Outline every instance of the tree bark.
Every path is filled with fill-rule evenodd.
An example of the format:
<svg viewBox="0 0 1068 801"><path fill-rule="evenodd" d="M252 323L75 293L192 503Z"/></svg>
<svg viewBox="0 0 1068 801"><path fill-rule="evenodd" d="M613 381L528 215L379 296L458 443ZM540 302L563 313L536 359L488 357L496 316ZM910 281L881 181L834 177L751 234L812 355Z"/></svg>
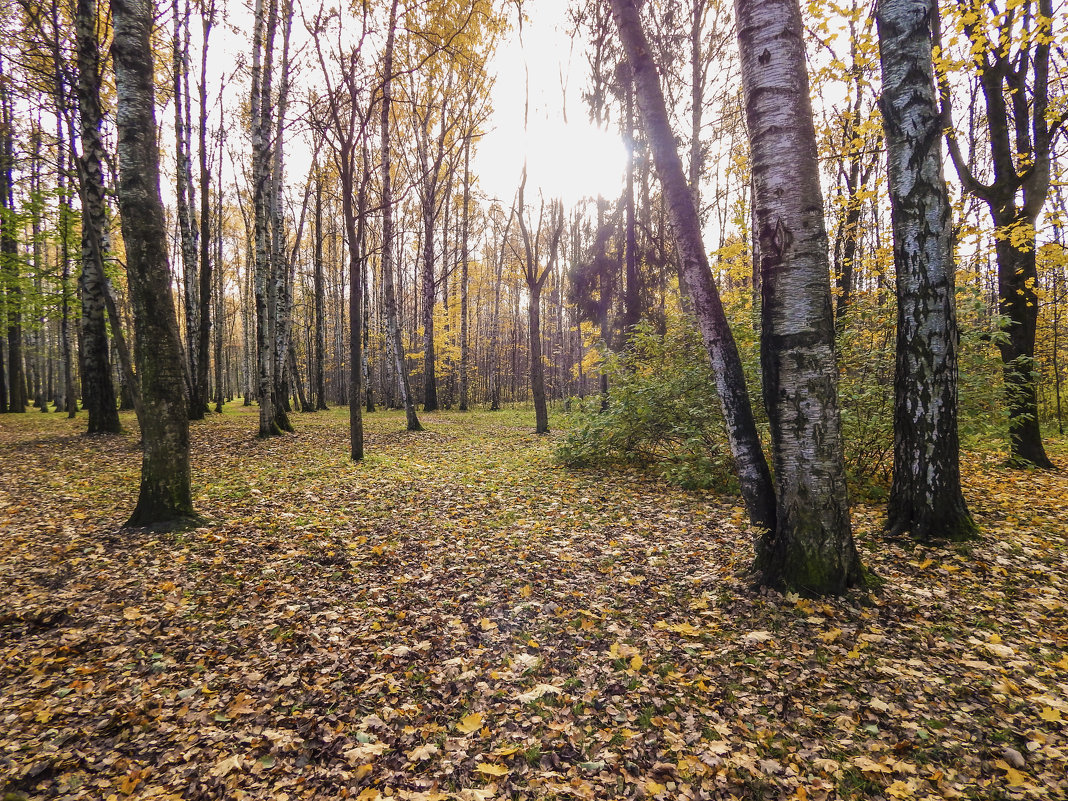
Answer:
<svg viewBox="0 0 1068 801"><path fill-rule="evenodd" d="M894 472L888 508L888 530L895 535L908 531L918 541L971 539L977 531L965 503L960 485L957 389L957 354L959 337L955 314L955 285L950 202L942 171L941 130L933 73L931 20L935 12L935 0L879 0L876 9L882 70L882 109L887 148L898 309L896 350L894 435Z"/></svg>
<svg viewBox="0 0 1068 801"><path fill-rule="evenodd" d="M172 7L174 29L173 44L172 82L175 108L176 206L183 271L184 300L186 324L185 337L186 366L189 391L189 410L191 419L203 419L205 403L197 383L198 369L198 340L200 305L199 299L200 285L198 277L198 241L200 236L193 206L195 199L191 167L191 145L190 100L188 88L189 56L189 0L182 9L178 0L173 0Z"/></svg>
<svg viewBox="0 0 1068 801"><path fill-rule="evenodd" d="M715 375L717 393L724 413L730 445L750 521L765 532L765 538L775 538L775 496L770 473L759 439L745 383L741 360L711 273L702 241L697 211L675 144L655 66L633 0L612 0L613 14L633 70L638 103L668 207L677 249L694 314Z"/></svg>
<svg viewBox="0 0 1068 801"><path fill-rule="evenodd" d="M255 279L257 395L259 406L259 436L263 437L282 434L282 429L278 426L274 382L273 336L270 289L273 285L270 233L271 192L271 125L270 121L272 54L277 21L277 0L270 0L266 21L264 15L263 0L256 0L254 16L252 73L251 78L253 207L255 250ZM267 29L266 43L264 39L265 21Z"/></svg>
<svg viewBox="0 0 1068 801"><path fill-rule="evenodd" d="M105 322L106 294L105 258L110 249L103 174L104 150L101 134L102 115L100 99L100 61L97 37L98 15L96 0L78 0L76 8L76 28L78 75L77 80L81 149L78 172L82 207L82 268L79 282L82 302L81 331L81 368L83 403L88 412L88 433L118 433L121 429L116 404Z"/></svg>
<svg viewBox="0 0 1068 801"><path fill-rule="evenodd" d="M811 595L837 593L863 583L863 573L851 532L838 405L828 251L799 0L735 0L738 40L755 189L754 201L760 249L762 297L761 361L765 403L770 423L777 501L775 530L760 538L756 567L766 585L791 589Z"/></svg>
<svg viewBox="0 0 1068 801"><path fill-rule="evenodd" d="M160 195L159 160L154 109L154 73L150 40L154 9L150 0L111 0L114 31L113 54L117 95L117 123L119 167L118 195L136 329L136 354L144 411L142 426L143 458L139 498L128 525L149 525L193 516L190 481L188 402L182 366L180 337L171 294L164 212Z"/></svg>

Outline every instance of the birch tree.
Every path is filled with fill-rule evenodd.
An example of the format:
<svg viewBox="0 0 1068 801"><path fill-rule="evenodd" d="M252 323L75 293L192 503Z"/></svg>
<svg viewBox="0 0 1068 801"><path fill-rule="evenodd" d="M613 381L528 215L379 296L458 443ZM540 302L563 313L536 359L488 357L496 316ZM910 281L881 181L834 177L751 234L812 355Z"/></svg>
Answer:
<svg viewBox="0 0 1068 801"><path fill-rule="evenodd" d="M880 0L876 7L883 89L881 102L887 147L897 295L897 329L894 416L894 468L887 525L892 534L908 531L918 540L970 538L976 531L961 492L957 419L957 332L950 201L942 170L941 129L933 72L931 23L937 11L935 0Z"/></svg>
<svg viewBox="0 0 1068 801"><path fill-rule="evenodd" d="M727 434L750 521L765 532L765 538L774 538L776 529L775 495L767 462L762 449L746 387L741 360L704 249L696 206L677 151L655 65L633 0L612 0L612 12L633 71L637 99L668 208L683 276L695 317L716 378L716 388L727 425Z"/></svg>
<svg viewBox="0 0 1068 801"><path fill-rule="evenodd" d="M751 155L755 219L758 237L762 299L761 320L761 357L763 392L771 430L772 458L776 484L776 527L761 539L756 566L764 583L812 594L839 593L863 581L862 570L851 532L838 403L828 249L799 0L735 0L737 32Z"/></svg>

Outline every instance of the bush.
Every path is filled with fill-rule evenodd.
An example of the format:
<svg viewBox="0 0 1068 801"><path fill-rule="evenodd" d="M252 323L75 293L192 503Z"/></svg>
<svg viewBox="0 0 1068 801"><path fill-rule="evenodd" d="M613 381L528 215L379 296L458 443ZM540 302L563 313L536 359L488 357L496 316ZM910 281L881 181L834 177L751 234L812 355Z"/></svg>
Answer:
<svg viewBox="0 0 1068 801"><path fill-rule="evenodd" d="M652 469L669 482L685 488L736 491L737 485L723 420L705 350L692 321L680 312L669 314L663 336L646 323L636 327L623 354L606 353L603 367L609 374L610 400L602 411L600 395L573 405L573 427L557 455L565 464L577 467L638 466ZM892 476L896 305L892 289L857 294L838 339L839 398L847 475L853 500L876 502L886 500ZM959 424L962 442L967 444L1004 438L1007 428L1002 389L1002 373L996 347L999 318L991 314L977 291L967 286L958 290L958 324L962 333L959 354ZM740 293L728 307L759 427L766 430L766 418L759 389L758 338L747 293Z"/></svg>
<svg viewBox="0 0 1068 801"><path fill-rule="evenodd" d="M660 335L647 322L635 327L624 353L607 353L602 368L609 373L610 398L604 410L600 396L585 399L574 412L574 425L557 455L566 465L578 467L635 466L653 469L670 483L689 489L733 490L736 486L721 415L707 358L698 334L680 314L668 319L666 334Z"/></svg>

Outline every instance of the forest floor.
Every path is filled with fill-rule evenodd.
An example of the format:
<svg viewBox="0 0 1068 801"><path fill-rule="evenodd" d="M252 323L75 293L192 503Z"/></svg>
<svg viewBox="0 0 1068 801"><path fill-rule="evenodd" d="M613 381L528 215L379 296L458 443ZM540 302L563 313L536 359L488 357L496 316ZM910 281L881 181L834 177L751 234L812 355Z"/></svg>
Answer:
<svg viewBox="0 0 1068 801"><path fill-rule="evenodd" d="M136 435L84 437L85 419L38 413L0 418L0 798L171 799L753 799L1066 798L1068 786L1068 446L1052 445L1061 473L1005 470L995 451L964 455L966 496L983 531L981 540L961 546L922 547L880 535L881 509L859 506L854 519L863 561L886 583L876 592L822 601L752 591L744 578L753 545L736 498L675 490L636 472L573 472L553 462L554 437L533 437L531 416L514 412L425 415L426 433L408 434L396 413L368 415L366 462L348 462L346 410L295 416L296 435L258 441L255 410L235 406L192 427L197 526L171 533L120 530L136 498L140 461Z"/></svg>

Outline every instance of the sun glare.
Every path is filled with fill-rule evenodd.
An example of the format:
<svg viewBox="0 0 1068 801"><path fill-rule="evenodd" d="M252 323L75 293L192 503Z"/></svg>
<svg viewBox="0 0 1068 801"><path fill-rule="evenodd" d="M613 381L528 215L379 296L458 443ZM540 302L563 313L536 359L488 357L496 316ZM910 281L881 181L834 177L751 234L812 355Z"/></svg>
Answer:
<svg viewBox="0 0 1068 801"><path fill-rule="evenodd" d="M527 167L527 202L536 202L539 192L547 199L558 198L568 207L572 207L584 198L600 195L611 197L618 195L621 186L625 161L625 150L618 134L597 128L585 121L564 123L563 119L543 118L532 120L528 132L499 129L488 133L479 147L478 172L484 191L506 203L513 198L518 188L525 155Z"/></svg>

